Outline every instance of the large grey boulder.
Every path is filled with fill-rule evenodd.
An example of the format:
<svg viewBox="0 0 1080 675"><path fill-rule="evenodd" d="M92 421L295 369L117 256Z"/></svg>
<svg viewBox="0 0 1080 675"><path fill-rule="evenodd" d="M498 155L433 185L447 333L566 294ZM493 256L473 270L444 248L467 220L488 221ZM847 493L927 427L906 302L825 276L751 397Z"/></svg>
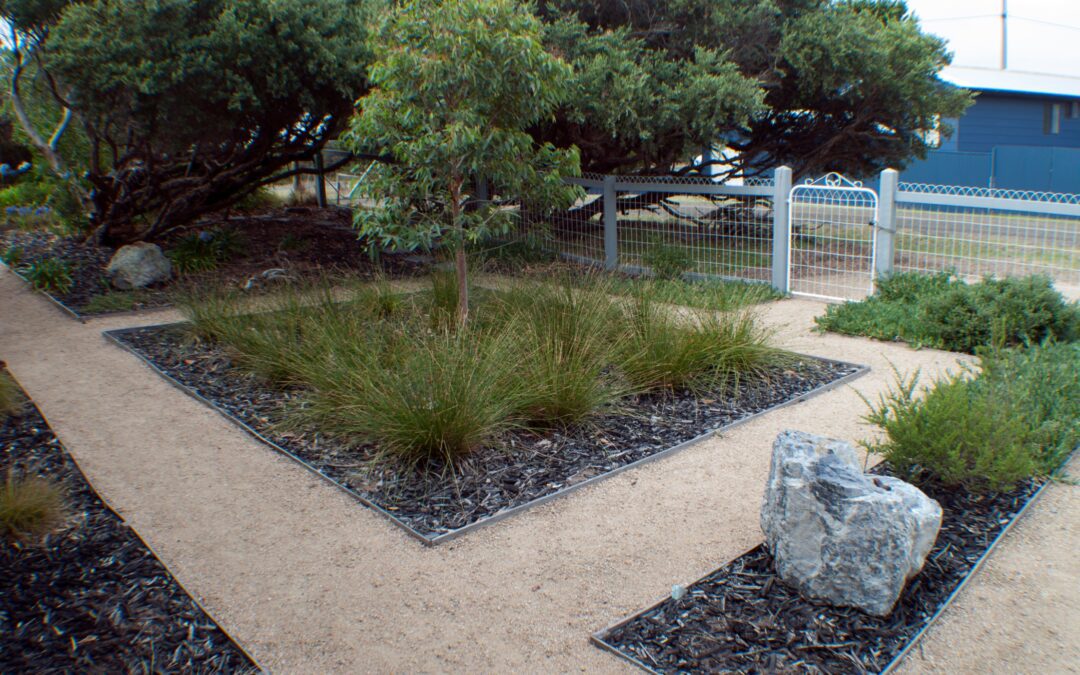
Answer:
<svg viewBox="0 0 1080 675"><path fill-rule="evenodd" d="M920 571L941 527L941 506L914 486L896 478L863 474L855 449L846 442L796 431L783 431L774 441L771 467L761 512L761 526L780 577L806 597L837 605L857 607L870 614L883 617L891 611L906 582Z"/></svg>
<svg viewBox="0 0 1080 675"><path fill-rule="evenodd" d="M171 263L157 245L145 242L139 242L134 244L122 246L111 258L106 268L106 273L115 288L125 290L143 288L170 279L172 274Z"/></svg>

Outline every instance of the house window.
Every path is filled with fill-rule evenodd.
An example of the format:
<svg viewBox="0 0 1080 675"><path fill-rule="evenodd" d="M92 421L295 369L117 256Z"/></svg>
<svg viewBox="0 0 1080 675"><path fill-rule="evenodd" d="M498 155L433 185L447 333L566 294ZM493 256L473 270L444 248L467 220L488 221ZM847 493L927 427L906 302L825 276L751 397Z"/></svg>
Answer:
<svg viewBox="0 0 1080 675"><path fill-rule="evenodd" d="M1068 117L1071 119L1080 119L1080 100L1073 100L1070 105L1070 108Z"/></svg>
<svg viewBox="0 0 1080 675"><path fill-rule="evenodd" d="M1044 109L1044 134L1060 134L1061 121L1064 105L1061 103L1047 103Z"/></svg>

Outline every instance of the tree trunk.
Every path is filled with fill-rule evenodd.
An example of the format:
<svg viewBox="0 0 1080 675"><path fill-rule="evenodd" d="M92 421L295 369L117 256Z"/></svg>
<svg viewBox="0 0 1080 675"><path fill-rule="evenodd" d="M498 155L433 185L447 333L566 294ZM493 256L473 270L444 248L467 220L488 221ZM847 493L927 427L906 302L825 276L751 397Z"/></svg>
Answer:
<svg viewBox="0 0 1080 675"><path fill-rule="evenodd" d="M452 226L455 233L456 243L455 263L458 288L458 318L459 326L463 328L467 322L469 311L469 306L466 253L465 248L465 234L462 219L462 209L461 198L463 179L455 171L450 178L450 205Z"/></svg>

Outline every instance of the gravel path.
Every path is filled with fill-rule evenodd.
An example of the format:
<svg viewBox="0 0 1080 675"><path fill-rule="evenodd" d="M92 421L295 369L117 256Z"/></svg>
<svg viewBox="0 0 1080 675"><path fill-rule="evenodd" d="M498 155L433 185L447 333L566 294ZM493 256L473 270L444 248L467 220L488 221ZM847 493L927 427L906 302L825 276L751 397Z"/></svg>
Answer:
<svg viewBox="0 0 1080 675"><path fill-rule="evenodd" d="M675 583L688 583L759 543L758 510L773 436L787 427L857 440L869 431L859 421L864 409L856 390L872 397L891 381L890 365L931 375L957 364L957 355L810 332L812 317L823 309L816 302L789 300L771 304L767 313L785 346L811 354L871 365L874 370L853 384L759 419L664 460L625 473L442 546L427 549L352 500L261 445L162 380L127 353L103 340L100 330L176 319L171 311L96 320L84 325L69 320L5 271L0 273L0 352L100 492L154 548L182 583L264 666L276 672L625 672L628 666L587 643L589 634L653 602ZM997 669L1000 654L968 644L956 651L949 644L968 641L974 617L994 631L981 639L993 642L1010 625L1004 616L1025 605L1031 619L1046 593L1059 596L1058 614L1045 620L1014 623L1022 633L1010 637L1040 657L1041 671L1065 670L1074 663L1079 586L1076 582L1077 487L1055 486L1051 496L1004 546L927 643L927 661L912 658L911 667L955 671ZM1043 560L1054 565L1021 566L1026 584L1013 584L1007 561Z"/></svg>

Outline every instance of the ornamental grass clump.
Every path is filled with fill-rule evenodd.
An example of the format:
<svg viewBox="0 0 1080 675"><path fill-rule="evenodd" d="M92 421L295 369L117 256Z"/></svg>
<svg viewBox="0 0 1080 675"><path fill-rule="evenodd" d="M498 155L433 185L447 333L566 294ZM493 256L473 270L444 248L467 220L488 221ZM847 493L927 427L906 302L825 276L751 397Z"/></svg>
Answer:
<svg viewBox="0 0 1080 675"><path fill-rule="evenodd" d="M524 391L524 413L527 420L538 425L567 425L579 422L607 407L630 391L625 382L611 367L624 336L619 330L620 312L607 293L607 284L598 279L584 285L558 284L519 284L499 295L502 318L518 337L518 372Z"/></svg>
<svg viewBox="0 0 1080 675"><path fill-rule="evenodd" d="M52 482L37 476L18 477L10 471L6 479L0 486L0 536L10 541L21 541L37 539L56 529L64 521L64 494L60 487Z"/></svg>
<svg viewBox="0 0 1080 675"><path fill-rule="evenodd" d="M378 350L382 357L369 359L363 366L342 372L340 381L326 382L311 391L302 415L317 420L323 430L342 437L358 437L375 444L379 458L390 458L413 466L449 468L502 431L518 424L523 403L522 388L518 373L520 352L513 338L505 332L467 329L437 330L418 336L382 336L392 343Z"/></svg>
<svg viewBox="0 0 1080 675"><path fill-rule="evenodd" d="M781 365L791 357L770 344L771 333L761 327L753 314L745 311L722 313L689 313L679 315L655 302L649 294L639 294L624 308L627 339L620 346L617 364L633 386L642 390L686 389L698 391L720 389L737 384L745 376L765 373L768 369Z"/></svg>
<svg viewBox="0 0 1080 675"><path fill-rule="evenodd" d="M979 367L938 378L920 393L917 373L907 378L896 375L896 383L873 404L866 419L880 427L886 435L882 441L864 443L869 450L881 454L903 477L917 484L934 483L948 487L982 491L1006 490L1024 479L1053 473L1080 441L1080 343L985 351L980 358Z"/></svg>

